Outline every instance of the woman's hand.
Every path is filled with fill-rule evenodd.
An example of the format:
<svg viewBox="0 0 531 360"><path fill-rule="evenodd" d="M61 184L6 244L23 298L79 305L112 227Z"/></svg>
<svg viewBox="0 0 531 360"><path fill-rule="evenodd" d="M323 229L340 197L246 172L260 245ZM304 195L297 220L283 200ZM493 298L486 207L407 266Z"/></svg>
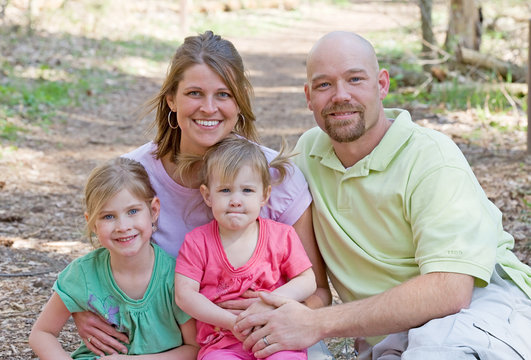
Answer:
<svg viewBox="0 0 531 360"><path fill-rule="evenodd" d="M259 292L257 292L252 290L248 290L241 296L246 299L229 300L215 304L220 307L236 315L238 315L242 312L246 310L255 303L260 301L259 296Z"/></svg>
<svg viewBox="0 0 531 360"><path fill-rule="evenodd" d="M249 316L253 314L261 313L266 311L270 311L275 309L275 307L266 303L262 301L258 297L258 301L255 302L248 307L245 311L245 316Z"/></svg>
<svg viewBox="0 0 531 360"><path fill-rule="evenodd" d="M106 354L127 353L127 347L119 342L130 343L127 335L117 331L114 327L109 324L102 318L96 314L89 311L77 312L72 314L73 317L80 336L83 340L88 349L98 355L103 356Z"/></svg>

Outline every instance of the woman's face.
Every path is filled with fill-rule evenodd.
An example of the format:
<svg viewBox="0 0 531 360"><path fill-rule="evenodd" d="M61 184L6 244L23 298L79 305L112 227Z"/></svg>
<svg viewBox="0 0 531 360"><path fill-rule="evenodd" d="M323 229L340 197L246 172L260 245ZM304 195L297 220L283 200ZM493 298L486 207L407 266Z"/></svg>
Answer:
<svg viewBox="0 0 531 360"><path fill-rule="evenodd" d="M221 77L205 64L196 64L187 69L183 74L183 78L179 83L176 93L166 97L167 102L172 111L176 112L178 124L182 132L180 148L181 153L204 154L208 148L228 136L235 126L238 120L239 108L231 92Z"/></svg>

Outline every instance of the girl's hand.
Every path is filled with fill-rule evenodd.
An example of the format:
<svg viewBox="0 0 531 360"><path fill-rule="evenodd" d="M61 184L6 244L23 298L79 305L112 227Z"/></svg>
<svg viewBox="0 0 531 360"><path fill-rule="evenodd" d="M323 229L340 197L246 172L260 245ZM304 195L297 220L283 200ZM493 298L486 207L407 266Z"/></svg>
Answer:
<svg viewBox="0 0 531 360"><path fill-rule="evenodd" d="M129 343L128 336L120 332L119 332L102 318L96 314L89 311L72 313L72 317L73 317L80 336L83 340L88 349L98 355L103 356L107 354L127 353L127 347L119 342Z"/></svg>
<svg viewBox="0 0 531 360"><path fill-rule="evenodd" d="M231 331L234 336L237 339L241 342L243 343L245 340L247 336L243 334L232 329Z"/></svg>

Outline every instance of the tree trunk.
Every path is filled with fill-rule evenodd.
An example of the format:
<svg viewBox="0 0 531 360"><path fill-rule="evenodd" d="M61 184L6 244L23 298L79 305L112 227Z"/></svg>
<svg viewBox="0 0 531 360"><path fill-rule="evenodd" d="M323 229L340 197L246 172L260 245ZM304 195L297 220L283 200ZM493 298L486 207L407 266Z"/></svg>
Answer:
<svg viewBox="0 0 531 360"><path fill-rule="evenodd" d="M10 1L11 0L0 0L0 20L4 20L3 19L5 15L5 11Z"/></svg>
<svg viewBox="0 0 531 360"><path fill-rule="evenodd" d="M481 31L482 21L481 8L477 5L476 0L450 0L450 13L445 48L453 53L458 45L465 48L479 50L481 41Z"/></svg>
<svg viewBox="0 0 531 360"><path fill-rule="evenodd" d="M434 53L432 48L428 44L436 45L434 36L432 28L432 0L419 0L419 5L421 18L422 38L422 52L425 58L433 58Z"/></svg>
<svg viewBox="0 0 531 360"><path fill-rule="evenodd" d="M190 7L189 0L180 0L180 6L179 10L180 16L180 27L181 35L185 36L188 32L189 26L189 15Z"/></svg>

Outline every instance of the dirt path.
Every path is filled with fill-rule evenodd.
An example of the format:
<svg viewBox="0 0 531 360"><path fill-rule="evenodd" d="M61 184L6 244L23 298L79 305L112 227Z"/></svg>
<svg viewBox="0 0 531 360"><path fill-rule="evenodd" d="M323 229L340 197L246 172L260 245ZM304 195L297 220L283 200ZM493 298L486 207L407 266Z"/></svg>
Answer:
<svg viewBox="0 0 531 360"><path fill-rule="evenodd" d="M71 259L89 251L90 247L80 234L84 224L81 206L81 192L87 174L92 167L104 160L128 151L150 139L144 132L150 119L138 121L130 117L131 110L156 92L161 81L162 72L135 79L130 87L111 94L106 103L97 107L82 105L75 109L69 109L66 123L52 125L48 132L39 129L25 136L14 150L6 149L0 159L0 245L0 328L0 359L33 359L33 355L27 344L27 336L34 320L50 294L50 289L57 274ZM285 136L292 145L303 131L314 125L311 113L307 110L303 92L305 55L315 40L328 31L337 29L354 30L366 35L374 31L389 30L389 41L393 41L393 28L415 22L418 15L416 6L386 2L358 4L347 9L322 8L302 11L300 20L293 22L279 14L279 21L288 21L287 28L258 36L240 36L230 38L242 54L255 90L254 107L264 144L277 148L280 142L279 135ZM502 209L508 209L506 225L522 243L530 238L529 221L522 220L521 213L526 210L515 198L524 191L529 202L530 159L523 154L522 138L514 142L514 137L496 151L473 144L459 136L459 130L469 125L467 114L425 115L418 109L412 109L416 119L428 126L436 127L452 136L461 144L486 190ZM62 337L66 348L71 349L76 346L78 340L73 332L65 331ZM528 258L529 242L518 251L521 258Z"/></svg>

